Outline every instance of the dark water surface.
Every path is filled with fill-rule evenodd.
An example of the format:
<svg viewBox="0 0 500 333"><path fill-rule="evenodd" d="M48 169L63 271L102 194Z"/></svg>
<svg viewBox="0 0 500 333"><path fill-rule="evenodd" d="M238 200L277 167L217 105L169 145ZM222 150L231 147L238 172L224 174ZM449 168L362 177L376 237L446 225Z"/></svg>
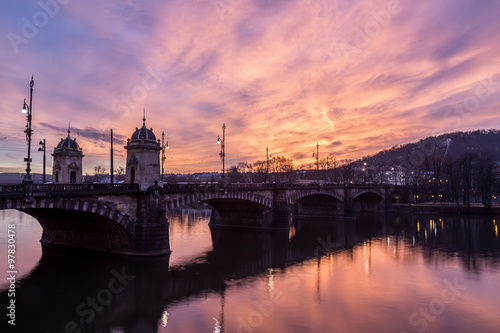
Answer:
<svg viewBox="0 0 500 333"><path fill-rule="evenodd" d="M389 216L364 216L354 220L338 221L296 220L290 232L280 233L210 229L208 225L210 210L185 210L169 217L172 256L156 258L136 258L103 254L66 248L41 247L41 227L29 216L13 210L0 211L0 299L2 311L0 332L289 332L500 332L500 239L498 235L498 221L491 217ZM16 328L7 323L8 303L7 224L16 224Z"/></svg>

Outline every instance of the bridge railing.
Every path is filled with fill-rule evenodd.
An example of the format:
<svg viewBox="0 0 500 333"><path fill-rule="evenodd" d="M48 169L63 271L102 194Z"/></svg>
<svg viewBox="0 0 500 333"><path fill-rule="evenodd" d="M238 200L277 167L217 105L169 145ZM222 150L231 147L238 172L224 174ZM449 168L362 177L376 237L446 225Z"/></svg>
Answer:
<svg viewBox="0 0 500 333"><path fill-rule="evenodd" d="M306 184L288 183L225 183L227 184L219 183L182 183L172 184L168 183L163 185L163 190L172 191L180 190L178 191L203 190L218 190L227 189L256 190L265 189L288 188L292 189L294 188L298 189L311 188L311 187L316 188L320 187L325 188L331 187L336 188L342 187L363 188L381 187L376 185L356 184L326 184L310 183Z"/></svg>
<svg viewBox="0 0 500 333"><path fill-rule="evenodd" d="M21 185L0 185L0 192L23 192L23 186Z"/></svg>
<svg viewBox="0 0 500 333"><path fill-rule="evenodd" d="M53 183L51 184L33 184L32 189L33 193L61 192L77 192L110 191L120 191L139 190L139 184L121 183L117 184L103 183L99 183L69 184L65 184ZM19 193L24 193L23 185L0 185L0 193L6 195L10 193L14 194Z"/></svg>

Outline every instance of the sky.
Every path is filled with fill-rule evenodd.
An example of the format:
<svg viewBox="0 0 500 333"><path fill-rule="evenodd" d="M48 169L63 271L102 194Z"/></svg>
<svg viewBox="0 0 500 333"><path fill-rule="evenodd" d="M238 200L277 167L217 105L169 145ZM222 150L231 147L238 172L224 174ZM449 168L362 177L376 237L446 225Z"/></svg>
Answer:
<svg viewBox="0 0 500 333"><path fill-rule="evenodd" d="M188 173L220 170L222 166L216 141L226 123L226 166L265 159L267 146L271 155L292 158L296 167L315 163L314 152L318 143L320 158L357 159L390 147L449 132L482 129L500 129L500 2L495 0L183 0L117 1L33 0L4 0L0 7L0 172L24 172L27 147L25 132L26 118L20 111L24 99L29 99L29 81L34 75L32 165L33 173L42 171L42 153L38 152L38 142L46 138L48 154L67 135L68 125L84 152L84 173L92 174L95 166L100 165L109 171L110 129L114 131L115 167L125 166L126 151L122 148L136 128L142 126L143 109L146 113L146 123L160 139L163 130L169 145L165 167L167 173ZM48 155L47 167L50 173L53 159Z"/></svg>

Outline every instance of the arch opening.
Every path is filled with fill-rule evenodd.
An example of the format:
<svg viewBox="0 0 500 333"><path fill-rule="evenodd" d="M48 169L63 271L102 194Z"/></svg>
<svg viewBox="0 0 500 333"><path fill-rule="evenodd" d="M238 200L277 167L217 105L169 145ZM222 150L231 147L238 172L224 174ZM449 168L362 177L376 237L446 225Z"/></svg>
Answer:
<svg viewBox="0 0 500 333"><path fill-rule="evenodd" d="M248 227L271 227L272 221L272 209L268 208L268 207L249 200L228 198L217 198L205 201L212 207L212 212L209 225L214 226Z"/></svg>
<svg viewBox="0 0 500 333"><path fill-rule="evenodd" d="M403 192L399 190L396 190L391 193L390 198L392 203L405 203L405 197Z"/></svg>
<svg viewBox="0 0 500 333"><path fill-rule="evenodd" d="M294 210L296 216L303 216L326 217L338 217L343 216L344 212L344 203L337 198L330 195L324 194L312 194L300 198L295 201Z"/></svg>
<svg viewBox="0 0 500 333"><path fill-rule="evenodd" d="M373 192L366 192L361 194L354 198L354 206L356 212L373 212L380 213L385 211L385 203L384 199L380 194Z"/></svg>
<svg viewBox="0 0 500 333"><path fill-rule="evenodd" d="M18 209L21 211L32 216L39 222L43 229L41 242L45 244L57 245L88 249L102 252L125 253L130 253L132 249L132 243L128 234L124 227L115 221L103 216L88 212L63 209L44 209L31 208L27 209Z"/></svg>

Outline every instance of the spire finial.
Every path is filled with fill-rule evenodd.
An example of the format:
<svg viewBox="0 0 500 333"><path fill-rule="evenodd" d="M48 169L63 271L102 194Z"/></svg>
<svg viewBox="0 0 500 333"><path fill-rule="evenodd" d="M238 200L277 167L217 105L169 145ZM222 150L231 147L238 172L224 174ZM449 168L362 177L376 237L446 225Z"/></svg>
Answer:
<svg viewBox="0 0 500 333"><path fill-rule="evenodd" d="M68 122L68 132L67 130L68 134L68 137L70 137L70 122Z"/></svg>
<svg viewBox="0 0 500 333"><path fill-rule="evenodd" d="M143 116L143 120L142 118L143 122L143 126L145 126L146 117L145 116L145 109L144 107Z"/></svg>

